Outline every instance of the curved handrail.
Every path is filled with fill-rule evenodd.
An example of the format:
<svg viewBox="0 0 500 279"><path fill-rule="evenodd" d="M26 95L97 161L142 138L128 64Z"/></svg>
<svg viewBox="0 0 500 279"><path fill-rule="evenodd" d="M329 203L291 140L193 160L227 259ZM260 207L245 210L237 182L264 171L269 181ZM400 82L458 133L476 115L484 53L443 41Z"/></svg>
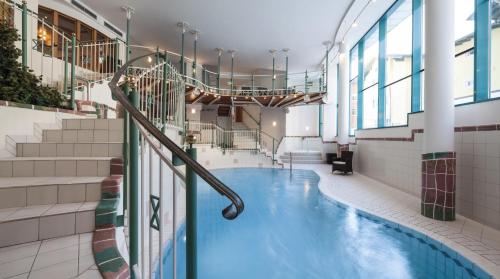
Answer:
<svg viewBox="0 0 500 279"><path fill-rule="evenodd" d="M230 200L231 204L222 210L223 217L229 220L233 220L243 212L244 208L244 203L237 193L228 187L206 169L194 160L175 143L166 136L137 109L129 100L123 91L118 85L120 79L127 69L132 63L150 55L144 55L133 59L124 64L115 74L109 85L112 93L133 118L163 145L179 158L187 165L192 168L194 172L207 182L216 191Z"/></svg>

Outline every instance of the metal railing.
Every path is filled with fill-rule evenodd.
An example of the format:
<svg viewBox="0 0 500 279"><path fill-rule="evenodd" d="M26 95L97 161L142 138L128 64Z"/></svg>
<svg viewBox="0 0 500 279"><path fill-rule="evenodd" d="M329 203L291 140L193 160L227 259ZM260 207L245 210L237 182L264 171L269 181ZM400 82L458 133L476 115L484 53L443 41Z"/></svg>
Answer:
<svg viewBox="0 0 500 279"><path fill-rule="evenodd" d="M115 73L109 85L113 95L129 114L128 140L130 147L128 165L124 166L128 169L129 216L130 264L132 274L136 277L149 278L155 269L163 279L163 248L168 237L166 227L171 226L171 238L175 255L176 244L175 237L179 218L183 217L179 210L178 204L185 202L187 261L188 278L195 278L196 268L196 176L200 177L211 187L229 200L231 204L222 210L223 217L230 220L234 219L243 212L244 204L241 198L196 161L196 150L190 146L185 151L158 128L157 118L167 114L159 95L160 89L165 100L165 87L159 86L160 82L170 84L170 89L166 91L176 95L183 95L185 84L176 71L165 61L144 71L136 71L123 82L122 78L127 72L127 68L148 56L148 54L132 59ZM172 209L170 213L172 222L167 222L166 205L168 201L166 193L168 186L172 187L171 192ZM184 114L172 113L172 123L182 123ZM183 182L186 186L184 199L178 185ZM171 272L176 279L176 259L174 255L174 262ZM176 166L185 164L186 168L185 176ZM149 107L148 96L152 96L156 101ZM160 79L161 73L167 78ZM182 105L177 111L184 110ZM172 177L166 178L166 173ZM141 139L139 144L139 134Z"/></svg>
<svg viewBox="0 0 500 279"><path fill-rule="evenodd" d="M185 130L187 133L192 134L196 137L196 143L199 144L209 145L213 148L219 148L223 150L246 150L264 153L272 159L273 165L276 161L275 156L277 152L280 141L267 133L259 129L251 129L229 130L224 129L213 122L206 122L194 121L186 121Z"/></svg>
<svg viewBox="0 0 500 279"><path fill-rule="evenodd" d="M26 2L19 3L9 0L0 0L0 6L1 18L12 25L20 34L20 40L15 44L21 51L21 62L23 67L32 71L35 75L40 77L42 84L56 89L64 98L69 100L70 107L75 108L75 98L82 98L75 95L76 91L86 91L92 83L110 79L125 56L125 44L118 39L110 41L102 41L80 42L76 39L75 34L67 34L28 8Z"/></svg>

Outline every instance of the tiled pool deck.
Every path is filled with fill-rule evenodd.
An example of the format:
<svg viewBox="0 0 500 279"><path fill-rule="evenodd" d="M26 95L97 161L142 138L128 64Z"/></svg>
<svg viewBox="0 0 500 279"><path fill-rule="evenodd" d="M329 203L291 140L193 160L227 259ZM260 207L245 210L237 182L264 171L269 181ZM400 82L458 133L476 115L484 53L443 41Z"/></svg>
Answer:
<svg viewBox="0 0 500 279"><path fill-rule="evenodd" d="M321 178L319 188L327 197L361 210L402 225L431 237L458 252L485 270L496 278L500 278L500 231L488 227L459 215L455 221L449 222L438 221L427 218L420 214L420 199L355 172L353 175L331 174L331 165L294 165L294 169L305 169L314 170Z"/></svg>
<svg viewBox="0 0 500 279"><path fill-rule="evenodd" d="M91 244L92 237L92 233L86 233L69 236L33 242L2 248L0 248L0 278L24 279L25 278L39 278L44 279L51 278L101 278L94 261Z"/></svg>

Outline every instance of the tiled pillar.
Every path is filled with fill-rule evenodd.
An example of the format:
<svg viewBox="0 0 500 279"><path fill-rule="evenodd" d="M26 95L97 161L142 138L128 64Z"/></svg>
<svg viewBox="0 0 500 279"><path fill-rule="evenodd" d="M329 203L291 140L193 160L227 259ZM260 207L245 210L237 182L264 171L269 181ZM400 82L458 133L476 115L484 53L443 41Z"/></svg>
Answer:
<svg viewBox="0 0 500 279"><path fill-rule="evenodd" d="M422 155L422 193L421 212L424 216L438 220L447 221L455 220L455 216L456 164L456 153L452 152L444 152L442 153L428 153Z"/></svg>
<svg viewBox="0 0 500 279"><path fill-rule="evenodd" d="M449 221L455 219L455 201L456 161L454 149L454 56L455 50L454 27L454 10L455 0L440 0L438 1L427 1L425 7L426 25L433 28L426 28L425 34L426 64L424 85L425 89L424 124L424 142L422 160L422 185L421 212L424 216L438 220Z"/></svg>

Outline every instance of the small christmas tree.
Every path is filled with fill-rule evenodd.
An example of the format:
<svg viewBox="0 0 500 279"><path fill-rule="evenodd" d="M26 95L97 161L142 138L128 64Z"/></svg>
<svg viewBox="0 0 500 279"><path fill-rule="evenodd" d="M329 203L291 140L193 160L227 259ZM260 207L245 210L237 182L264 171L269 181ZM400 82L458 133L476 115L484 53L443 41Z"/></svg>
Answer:
<svg viewBox="0 0 500 279"><path fill-rule="evenodd" d="M12 27L5 21L0 21L0 100L16 102L36 105L54 107L60 107L63 101L62 95L52 88L41 84L42 78L34 75L30 69L23 69L22 65L18 61L22 51L15 47L15 42L20 39L16 29Z"/></svg>

